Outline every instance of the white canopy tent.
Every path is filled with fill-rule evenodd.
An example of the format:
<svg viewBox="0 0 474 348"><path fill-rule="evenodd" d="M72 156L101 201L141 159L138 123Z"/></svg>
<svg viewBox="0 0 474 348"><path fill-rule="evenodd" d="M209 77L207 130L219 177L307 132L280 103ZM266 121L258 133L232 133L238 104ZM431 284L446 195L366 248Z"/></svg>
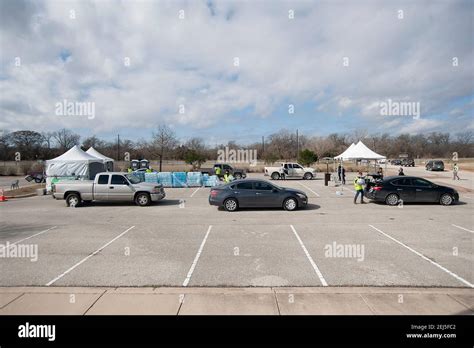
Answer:
<svg viewBox="0 0 474 348"><path fill-rule="evenodd" d="M356 145L352 144L349 148L340 155L334 158L336 159L349 160L359 160L363 159L368 160L377 160L386 159L386 157L382 155L376 153L370 149L360 140Z"/></svg>
<svg viewBox="0 0 474 348"><path fill-rule="evenodd" d="M363 160L368 160L366 161L374 160L374 166L376 168L377 160L386 159L386 156L378 154L370 149L361 141L356 144L352 143L344 152L333 158L336 160L340 161L342 166L344 160L356 160L354 161Z"/></svg>
<svg viewBox="0 0 474 348"><path fill-rule="evenodd" d="M113 171L114 161L113 159L106 156L102 154L92 147L90 147L86 152L86 153L98 158L102 160L108 172L109 171Z"/></svg>
<svg viewBox="0 0 474 348"><path fill-rule="evenodd" d="M345 154L349 152L355 145L353 142L345 151L338 156L334 157L334 159L338 160L345 159Z"/></svg>
<svg viewBox="0 0 474 348"><path fill-rule="evenodd" d="M77 145L72 148L60 156L56 158L46 161L46 177L78 177L84 179L93 179L98 172L105 171L103 160L85 152Z"/></svg>

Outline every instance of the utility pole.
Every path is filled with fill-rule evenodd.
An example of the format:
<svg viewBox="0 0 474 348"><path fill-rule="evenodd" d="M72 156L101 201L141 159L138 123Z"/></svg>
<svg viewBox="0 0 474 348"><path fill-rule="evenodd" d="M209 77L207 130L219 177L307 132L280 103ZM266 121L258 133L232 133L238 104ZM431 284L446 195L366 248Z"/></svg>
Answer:
<svg viewBox="0 0 474 348"><path fill-rule="evenodd" d="M299 139L298 128L296 131L296 143L297 147L296 160L298 160L299 152Z"/></svg>
<svg viewBox="0 0 474 348"><path fill-rule="evenodd" d="M265 145L264 136L262 136L262 157L264 155L265 149Z"/></svg>
<svg viewBox="0 0 474 348"><path fill-rule="evenodd" d="M117 138L117 161L121 160L120 159L120 137L118 133Z"/></svg>

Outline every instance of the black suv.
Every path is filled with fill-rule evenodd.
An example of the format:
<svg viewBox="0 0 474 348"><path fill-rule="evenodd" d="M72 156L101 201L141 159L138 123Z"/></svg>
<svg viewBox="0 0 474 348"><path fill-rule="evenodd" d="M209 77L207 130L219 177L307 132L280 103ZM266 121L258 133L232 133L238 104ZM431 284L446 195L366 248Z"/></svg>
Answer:
<svg viewBox="0 0 474 348"><path fill-rule="evenodd" d="M402 161L399 159L394 159L389 162L393 165L397 165L397 166L402 164Z"/></svg>
<svg viewBox="0 0 474 348"><path fill-rule="evenodd" d="M425 168L429 171L444 171L444 165L443 161L439 160L431 160L427 162Z"/></svg>
<svg viewBox="0 0 474 348"><path fill-rule="evenodd" d="M415 166L415 162L414 159L403 159L401 165L405 167L413 167Z"/></svg>

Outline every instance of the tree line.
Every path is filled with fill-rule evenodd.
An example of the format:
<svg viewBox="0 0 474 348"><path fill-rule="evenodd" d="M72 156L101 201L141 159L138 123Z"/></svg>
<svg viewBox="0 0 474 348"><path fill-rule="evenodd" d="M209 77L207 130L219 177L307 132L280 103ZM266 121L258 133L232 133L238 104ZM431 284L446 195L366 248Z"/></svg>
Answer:
<svg viewBox="0 0 474 348"><path fill-rule="evenodd" d="M233 141L223 144L211 146L206 143L205 139L197 137L181 141L170 127L161 124L152 133L150 138L137 140L123 139L111 141L105 140L93 135L83 138L69 129L62 129L52 132L39 132L31 130L24 130L9 132L0 130L0 161L14 161L19 152L22 160L46 160L60 155L75 145L79 145L85 150L92 146L101 153L116 160L124 160L127 152L131 159L168 160L183 160L187 163L198 166L207 160L217 160L218 150L224 148L257 150L258 159L270 163L280 160L315 160L325 157L334 157L341 153L352 143L361 140L372 150L389 158L398 158L400 154L406 154L413 158L451 158L455 151L459 157L474 157L474 136L472 130L453 134L438 132L413 135L407 134L393 135L387 134L371 134L363 129L350 133L336 133L325 136L310 136L283 129L266 137L265 141L248 144L239 144Z"/></svg>

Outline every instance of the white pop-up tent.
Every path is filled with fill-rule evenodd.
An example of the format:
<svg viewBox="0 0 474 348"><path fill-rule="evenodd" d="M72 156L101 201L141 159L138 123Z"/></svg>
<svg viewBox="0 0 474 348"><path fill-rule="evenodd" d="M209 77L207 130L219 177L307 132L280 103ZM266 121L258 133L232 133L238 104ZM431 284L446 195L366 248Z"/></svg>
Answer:
<svg viewBox="0 0 474 348"><path fill-rule="evenodd" d="M352 144L349 148L340 155L334 158L341 160L359 160L363 159L368 160L375 160L386 159L386 157L382 155L376 153L370 149L360 140L356 145Z"/></svg>
<svg viewBox="0 0 474 348"><path fill-rule="evenodd" d="M60 156L46 161L46 177L78 177L82 179L93 179L98 172L106 171L103 160L85 152L77 145L72 148Z"/></svg>
<svg viewBox="0 0 474 348"><path fill-rule="evenodd" d="M91 147L85 152L87 153L102 160L105 166L107 171L113 171L114 161L113 159L106 156L102 154L92 147Z"/></svg>
<svg viewBox="0 0 474 348"><path fill-rule="evenodd" d="M339 160L346 159L345 156L345 154L349 152L355 145L353 142L344 152L339 155L333 158L336 160Z"/></svg>
<svg viewBox="0 0 474 348"><path fill-rule="evenodd" d="M361 141L356 144L352 143L345 151L338 156L334 157L334 159L340 161L342 166L342 161L347 160L374 160L374 167L377 163L376 160L386 159L386 157L382 155L378 154L370 149Z"/></svg>

